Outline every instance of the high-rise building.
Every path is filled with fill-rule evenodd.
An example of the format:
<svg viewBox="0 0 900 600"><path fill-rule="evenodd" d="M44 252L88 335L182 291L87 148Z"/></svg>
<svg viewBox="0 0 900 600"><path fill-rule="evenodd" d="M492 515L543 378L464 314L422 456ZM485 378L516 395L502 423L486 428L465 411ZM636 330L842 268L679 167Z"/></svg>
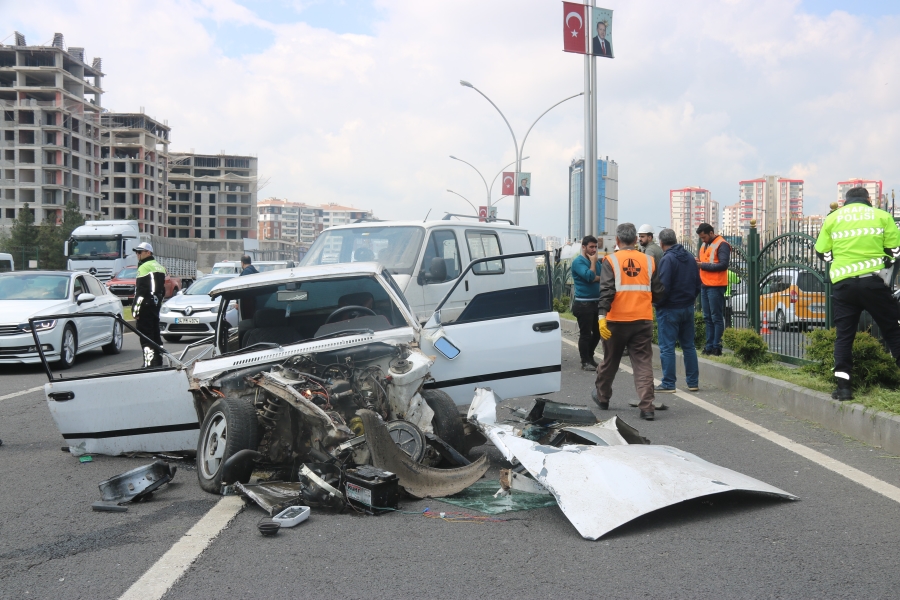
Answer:
<svg viewBox="0 0 900 600"><path fill-rule="evenodd" d="M861 187L865 188L869 193L870 199L873 205L876 205L878 200L882 198L883 189L883 185L882 181L859 179L861 178L854 178L846 181L838 182L837 187L837 201L839 206L843 206L846 199L846 194L851 188Z"/></svg>
<svg viewBox="0 0 900 600"><path fill-rule="evenodd" d="M702 223L710 223L718 233L719 211L719 203L711 198L711 193L705 188L693 186L670 190L670 206L671 226L679 240L693 239L697 227Z"/></svg>
<svg viewBox="0 0 900 600"><path fill-rule="evenodd" d="M308 248L323 230L335 225L340 225L354 222L360 219L373 219L373 211L349 207L345 207L334 204L314 205L274 198L270 198L258 202L258 237L262 240L281 240L299 243L301 248Z"/></svg>
<svg viewBox="0 0 900 600"><path fill-rule="evenodd" d="M723 208L722 228L721 233L726 236L741 236L742 234L739 224L740 203L735 204Z"/></svg>
<svg viewBox="0 0 900 600"><path fill-rule="evenodd" d="M803 217L803 180L781 178L776 175L769 176L764 175L758 179L739 181L739 226L742 232L749 230L751 219L757 219L757 230L772 235L784 232L790 229L792 221L796 221Z"/></svg>
<svg viewBox="0 0 900 600"><path fill-rule="evenodd" d="M167 200L169 127L141 113L102 113L101 118L101 159L102 191L101 210L104 218L137 220L140 231L163 236L167 235Z"/></svg>
<svg viewBox="0 0 900 600"><path fill-rule="evenodd" d="M257 158L253 156L219 154L213 155L172 152L169 157L168 216L167 237L203 239L230 239L255 238L257 234Z"/></svg>
<svg viewBox="0 0 900 600"><path fill-rule="evenodd" d="M599 235L605 233L614 233L618 223L618 164L607 157L597 161L597 197L592 206L584 202L584 159L572 160L569 169L569 209L568 238L574 241L580 241L586 234ZM592 211L596 219L592 227L589 222Z"/></svg>
<svg viewBox="0 0 900 600"><path fill-rule="evenodd" d="M0 46L0 201L0 226L8 228L26 202L37 221L57 222L61 217L66 203L74 201L87 219L99 218L101 211L100 135L101 87L101 59L95 57L90 64L85 63L84 48L66 47L62 34L56 33L51 46L27 46L23 35L16 32L13 46Z"/></svg>

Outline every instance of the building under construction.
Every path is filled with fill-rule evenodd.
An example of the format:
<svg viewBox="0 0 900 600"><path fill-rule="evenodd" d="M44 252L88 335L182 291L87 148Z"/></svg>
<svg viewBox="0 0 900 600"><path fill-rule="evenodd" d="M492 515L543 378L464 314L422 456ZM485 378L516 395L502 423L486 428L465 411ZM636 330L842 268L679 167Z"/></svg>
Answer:
<svg viewBox="0 0 900 600"><path fill-rule="evenodd" d="M8 228L27 202L37 221L58 222L67 202L75 202L87 219L101 217L101 179L100 120L102 88L101 58L94 58L89 65L84 57L84 48L66 47L61 33L55 33L51 46L27 46L24 35L16 32L13 45L0 45L0 202L0 227Z"/></svg>

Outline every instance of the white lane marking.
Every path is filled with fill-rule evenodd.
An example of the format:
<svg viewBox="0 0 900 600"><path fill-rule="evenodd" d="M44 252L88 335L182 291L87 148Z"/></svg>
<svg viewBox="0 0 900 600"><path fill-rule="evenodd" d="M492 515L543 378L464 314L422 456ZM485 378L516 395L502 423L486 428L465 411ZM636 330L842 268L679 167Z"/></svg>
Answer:
<svg viewBox="0 0 900 600"><path fill-rule="evenodd" d="M176 583L192 564L205 550L215 538L236 516L244 508L244 501L238 496L229 496L223 498L213 507L121 596L119 600L159 600Z"/></svg>
<svg viewBox="0 0 900 600"><path fill-rule="evenodd" d="M0 396L0 401L24 395L39 391L44 389L44 385L32 388L11 393L6 395Z"/></svg>
<svg viewBox="0 0 900 600"><path fill-rule="evenodd" d="M703 409L752 433L768 440L821 466L894 501L900 503L900 488L876 478L860 470L850 466L781 435L686 392L678 390L673 394ZM621 370L633 374L633 370L629 366L620 365ZM563 338L565 343L577 348L577 344ZM655 384L661 384L660 380L654 379ZM596 356L603 356L598 352Z"/></svg>

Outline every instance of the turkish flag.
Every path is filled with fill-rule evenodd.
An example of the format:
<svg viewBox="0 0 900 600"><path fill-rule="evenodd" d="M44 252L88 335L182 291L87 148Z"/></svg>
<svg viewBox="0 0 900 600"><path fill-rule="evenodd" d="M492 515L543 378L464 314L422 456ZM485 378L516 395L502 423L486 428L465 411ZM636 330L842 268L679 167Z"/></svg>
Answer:
<svg viewBox="0 0 900 600"><path fill-rule="evenodd" d="M509 196L515 195L516 172L503 172L502 177L502 195Z"/></svg>
<svg viewBox="0 0 900 600"><path fill-rule="evenodd" d="M487 220L488 212L488 207L486 206L479 206L479 221L483 222Z"/></svg>
<svg viewBox="0 0 900 600"><path fill-rule="evenodd" d="M588 19L589 11L587 5L568 2L563 2L564 28L563 26L564 44L564 51L583 54L588 54L589 29L588 25L589 17Z"/></svg>

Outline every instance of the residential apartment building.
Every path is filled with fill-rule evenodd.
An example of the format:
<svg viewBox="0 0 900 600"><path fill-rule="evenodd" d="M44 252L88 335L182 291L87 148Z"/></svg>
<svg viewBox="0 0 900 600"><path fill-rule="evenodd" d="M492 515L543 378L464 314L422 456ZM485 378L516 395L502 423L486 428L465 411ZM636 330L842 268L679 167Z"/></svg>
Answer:
<svg viewBox="0 0 900 600"><path fill-rule="evenodd" d="M721 233L725 236L741 236L742 232L740 228L740 222L739 218L740 210L740 203L736 203L736 204L724 207L722 211L722 222Z"/></svg>
<svg viewBox="0 0 900 600"><path fill-rule="evenodd" d="M66 202L76 202L86 219L99 218L101 212L100 119L102 88L101 59L95 57L89 65L85 61L83 48L66 47L61 33L54 34L52 46L27 46L23 35L16 31L14 45L0 46L0 208L0 227L9 227L26 202L37 222L61 220Z"/></svg>
<svg viewBox="0 0 900 600"><path fill-rule="evenodd" d="M200 239L232 239L255 238L257 234L257 194L258 160L253 156L219 154L215 155L172 152L169 157L169 168L167 233L168 237Z"/></svg>
<svg viewBox="0 0 900 600"><path fill-rule="evenodd" d="M104 218L137 220L141 232L167 236L168 215L167 200L169 126L141 113L102 113L101 118L101 173L103 177L101 189L102 194L101 209Z"/></svg>
<svg viewBox="0 0 900 600"><path fill-rule="evenodd" d="M859 179L861 178L854 178L837 183L837 201L839 206L843 206L846 199L846 194L851 188L861 187L865 188L868 192L873 205L877 205L878 201L882 198L883 190L883 185L882 181Z"/></svg>
<svg viewBox="0 0 900 600"><path fill-rule="evenodd" d="M710 223L718 233L719 229L719 203L711 198L711 193L707 189L695 186L678 189L670 190L670 211L671 227L675 232L678 240L686 240L696 237L696 228L702 223Z"/></svg>
<svg viewBox="0 0 900 600"><path fill-rule="evenodd" d="M373 211L350 207L346 207L335 204L315 205L274 198L270 198L258 202L258 239L263 240L281 240L295 242L303 248L308 248L323 230L331 226L352 223L360 219L373 219Z"/></svg>
<svg viewBox="0 0 900 600"><path fill-rule="evenodd" d="M569 169L569 211L568 238L577 242L587 234L598 235L605 233L614 233L618 223L618 164L607 157L597 161L597 197L593 203L586 203L584 197L584 159L572 160Z"/></svg>
<svg viewBox="0 0 900 600"><path fill-rule="evenodd" d="M792 221L796 221L803 217L803 180L781 178L776 175L770 176L764 175L758 179L739 181L739 227L743 233L749 229L751 219L757 219L757 230L772 235L778 234L790 229Z"/></svg>

